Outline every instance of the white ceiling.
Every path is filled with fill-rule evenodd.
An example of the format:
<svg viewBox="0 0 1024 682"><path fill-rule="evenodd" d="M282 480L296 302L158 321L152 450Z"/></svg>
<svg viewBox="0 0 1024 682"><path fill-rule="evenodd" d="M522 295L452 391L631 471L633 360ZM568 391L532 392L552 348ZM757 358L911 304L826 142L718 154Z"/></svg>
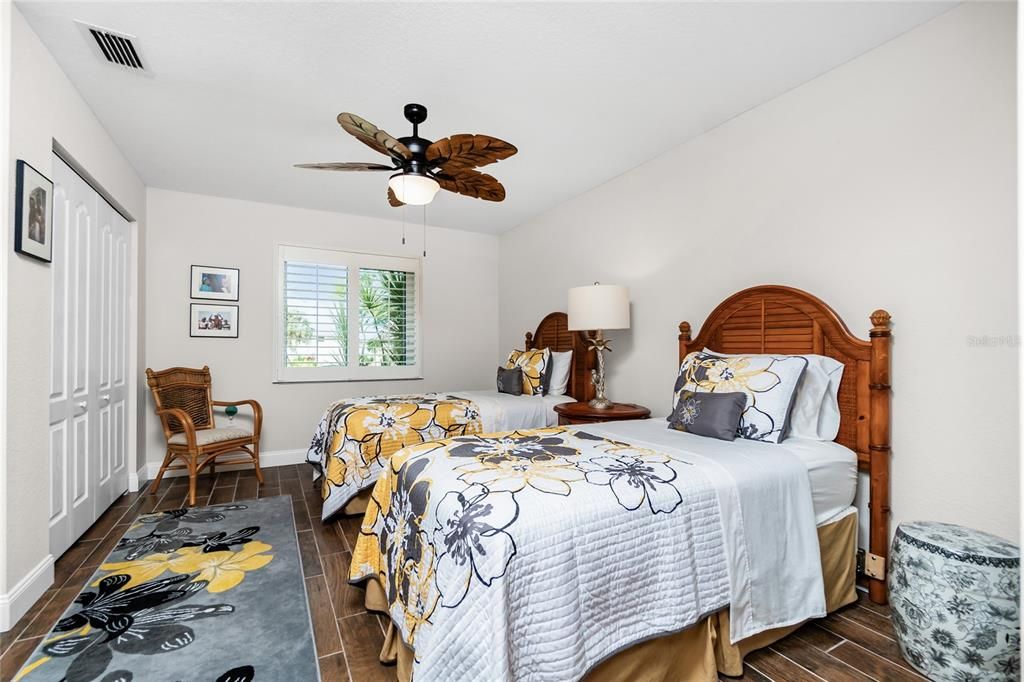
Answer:
<svg viewBox="0 0 1024 682"><path fill-rule="evenodd" d="M402 217L385 202L386 173L331 173L293 169L293 162L381 161L374 152L343 132L334 120L339 111L355 112L399 138L412 130L401 114L405 102L425 103L430 115L420 132L431 140L461 131L491 134L517 144L520 154L487 169L507 186L508 198L500 205L441 192L428 209L429 223L496 234L591 188L930 19L956 4L927 2L723 3L581 3L471 4L127 2L21 2L21 10L149 186L380 217ZM152 77L128 73L99 61L73 19L136 35Z"/></svg>

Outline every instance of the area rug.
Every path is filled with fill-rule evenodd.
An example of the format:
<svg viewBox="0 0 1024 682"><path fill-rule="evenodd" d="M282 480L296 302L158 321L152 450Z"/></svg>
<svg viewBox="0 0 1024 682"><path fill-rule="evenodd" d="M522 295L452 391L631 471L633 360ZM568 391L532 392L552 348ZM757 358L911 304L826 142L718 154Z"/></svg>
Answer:
<svg viewBox="0 0 1024 682"><path fill-rule="evenodd" d="M204 680L230 682L320 679L290 497L283 496L201 508L183 509L140 516L23 667L15 680L84 682Z"/></svg>

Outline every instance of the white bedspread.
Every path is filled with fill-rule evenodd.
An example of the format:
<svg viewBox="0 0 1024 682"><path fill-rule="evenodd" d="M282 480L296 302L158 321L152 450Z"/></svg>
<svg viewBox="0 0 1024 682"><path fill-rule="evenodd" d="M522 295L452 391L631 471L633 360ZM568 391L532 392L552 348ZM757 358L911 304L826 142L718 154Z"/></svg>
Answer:
<svg viewBox="0 0 1024 682"><path fill-rule="evenodd" d="M836 442L791 438L783 440L783 445L800 459L808 471L817 525L831 522L848 512L855 499L858 482L858 466L856 452Z"/></svg>
<svg viewBox="0 0 1024 682"><path fill-rule="evenodd" d="M477 405L485 434L491 432L539 428L558 425L558 416L554 411L554 406L560 403L575 402L574 398L566 395L558 396L515 396L494 391L466 390L450 392L455 396L473 401Z"/></svg>
<svg viewBox="0 0 1024 682"><path fill-rule="evenodd" d="M716 489L720 503L728 553L730 584L730 637L735 642L768 629L795 624L807 619L826 615L815 514L807 465L787 444L773 444L741 439L722 441L667 429L663 419L649 419L587 427L594 433L671 452L684 452L709 475Z"/></svg>
<svg viewBox="0 0 1024 682"><path fill-rule="evenodd" d="M782 446L754 443L755 448L668 431L662 419L503 435L469 436L402 450L377 486L353 557L352 580L379 577L388 595L392 620L416 655L414 673L417 680L577 680L607 656L646 639L682 630L730 604L733 642L771 628L825 615L824 592L807 469Z"/></svg>

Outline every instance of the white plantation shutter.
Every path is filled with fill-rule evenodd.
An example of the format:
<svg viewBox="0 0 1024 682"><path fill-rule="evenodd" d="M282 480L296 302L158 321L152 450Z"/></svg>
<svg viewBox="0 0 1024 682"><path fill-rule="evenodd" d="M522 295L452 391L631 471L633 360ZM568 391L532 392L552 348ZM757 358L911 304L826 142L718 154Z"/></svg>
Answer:
<svg viewBox="0 0 1024 682"><path fill-rule="evenodd" d="M283 311L285 328L284 363L286 367L338 367L347 365L348 331L347 318L348 296L348 267L342 266L294 261L284 261L284 304Z"/></svg>
<svg viewBox="0 0 1024 682"><path fill-rule="evenodd" d="M329 381L420 378L420 260L302 247L278 246L278 313L275 334L275 372L277 381Z"/></svg>

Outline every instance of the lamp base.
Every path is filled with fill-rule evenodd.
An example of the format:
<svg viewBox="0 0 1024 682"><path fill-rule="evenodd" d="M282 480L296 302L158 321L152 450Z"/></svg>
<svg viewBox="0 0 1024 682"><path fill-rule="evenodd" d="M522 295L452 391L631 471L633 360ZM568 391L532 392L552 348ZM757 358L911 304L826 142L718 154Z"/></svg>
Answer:
<svg viewBox="0 0 1024 682"><path fill-rule="evenodd" d="M614 403L611 401L603 397L599 398L595 398L589 401L588 404L591 408L598 409L608 409L612 407Z"/></svg>

